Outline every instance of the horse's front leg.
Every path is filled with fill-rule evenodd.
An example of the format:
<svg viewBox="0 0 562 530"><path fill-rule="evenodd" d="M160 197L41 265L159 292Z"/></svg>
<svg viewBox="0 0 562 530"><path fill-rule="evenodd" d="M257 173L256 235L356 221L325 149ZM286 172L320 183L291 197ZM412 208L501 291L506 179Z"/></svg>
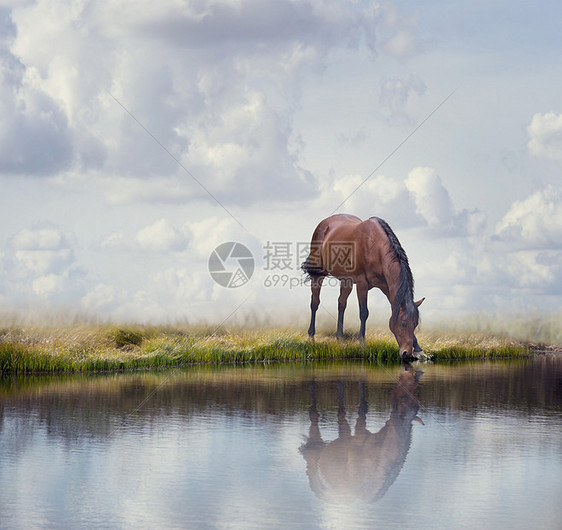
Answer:
<svg viewBox="0 0 562 530"><path fill-rule="evenodd" d="M338 299L338 311L337 332L336 336L339 340L343 338L343 326L344 314L347 304L347 300L352 290L353 285L351 279L343 279L340 283L340 295Z"/></svg>
<svg viewBox="0 0 562 530"><path fill-rule="evenodd" d="M423 361L430 359L430 355L429 357L423 350L419 344L415 335L414 334L413 351L413 358L416 359Z"/></svg>
<svg viewBox="0 0 562 530"><path fill-rule="evenodd" d="M311 279L311 292L312 290L310 309L311 307L311 318L310 325L308 330L308 334L311 339L314 339L315 331L315 323L316 313L320 303L320 292L322 284L324 277L320 277Z"/></svg>
<svg viewBox="0 0 562 530"><path fill-rule="evenodd" d="M361 342L365 342L366 323L369 313L367 305L368 286L366 280L357 281L357 287L356 287L359 305L360 326L359 339Z"/></svg>

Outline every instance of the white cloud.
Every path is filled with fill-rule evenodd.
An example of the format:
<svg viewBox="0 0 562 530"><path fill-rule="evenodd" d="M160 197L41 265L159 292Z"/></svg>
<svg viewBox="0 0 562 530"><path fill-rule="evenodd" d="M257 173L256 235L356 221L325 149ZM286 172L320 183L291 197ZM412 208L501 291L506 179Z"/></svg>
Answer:
<svg viewBox="0 0 562 530"><path fill-rule="evenodd" d="M156 322L172 321L186 317L191 321L200 321L206 318L226 318L238 304L248 297L249 289L232 290L216 285L208 271L208 258L215 247L227 241L238 241L250 247L257 262L261 257L263 250L261 245L255 238L241 230L239 225L230 218L211 217L178 226L168 219L163 218L137 230L122 230L106 236L96 248L103 262L106 251L113 251L112 259L128 260L132 252L135 256L135 280L129 276L109 282L105 281L90 289L81 299L80 306L85 311L111 318Z"/></svg>
<svg viewBox="0 0 562 530"><path fill-rule="evenodd" d="M260 247L260 243L250 233L242 232L239 224L231 218L223 218L212 216L197 221L187 222L179 227L167 219L163 218L151 224L132 232L128 232L123 230L109 234L102 239L99 248L105 250L141 251L148 253L160 253L189 251L189 255L192 260L207 260L213 249L220 244L229 241L239 241L255 251Z"/></svg>
<svg viewBox="0 0 562 530"><path fill-rule="evenodd" d="M506 264L506 271L512 285L516 285L520 288L533 290L545 294L562 294L562 281L561 277L562 267L562 251L554 252L537 253L532 251L523 251L510 254Z"/></svg>
<svg viewBox="0 0 562 530"><path fill-rule="evenodd" d="M562 246L562 188L550 186L543 189L538 190L522 201L515 201L509 210L497 225L494 240L507 243L511 249L545 249L552 248L560 250Z"/></svg>
<svg viewBox="0 0 562 530"><path fill-rule="evenodd" d="M164 252L185 250L188 242L188 236L176 229L167 219L162 219L142 229L136 235L136 241L141 250L153 252Z"/></svg>
<svg viewBox="0 0 562 530"><path fill-rule="evenodd" d="M163 218L132 233L122 230L110 234L104 237L99 245L100 250L107 250L130 251L134 250L149 253L157 253L180 252L186 250L189 244L190 238L190 231L187 224L180 228L175 227L167 218Z"/></svg>
<svg viewBox="0 0 562 530"><path fill-rule="evenodd" d="M197 258L205 260L205 267L212 250L222 243L232 241L237 241L247 246L254 254L261 248L261 244L251 235L247 233L241 233L240 227L234 220L229 218L210 217L199 221L186 223L183 229L192 234L192 238L190 246Z"/></svg>
<svg viewBox="0 0 562 530"><path fill-rule="evenodd" d="M73 236L65 234L57 227L49 223L29 229L23 229L13 236L10 243L18 276L33 275L61 274L69 268L74 261L74 254L72 246Z"/></svg>
<svg viewBox="0 0 562 530"><path fill-rule="evenodd" d="M209 171L213 176L213 192L223 202L242 204L254 201L256 197L272 200L289 200L299 196L302 200L315 193L315 183L311 173L298 166L298 154L290 150L288 145L291 134L290 126L282 121L278 115L266 107L263 95L255 93L248 93L242 105L234 106L222 113L220 120L192 133L190 137L191 144L185 163L192 165L196 174L205 174Z"/></svg>
<svg viewBox="0 0 562 530"><path fill-rule="evenodd" d="M195 182L176 176L172 177L154 178L149 180L145 178L105 177L101 178L101 182L107 202L113 205L144 203L151 203L172 205L185 203L194 198L202 197L208 198L206 194Z"/></svg>
<svg viewBox="0 0 562 530"><path fill-rule="evenodd" d="M415 212L415 204L403 180L395 179L382 175L375 175L362 184L364 178L357 176L347 176L337 180L333 185L333 189L340 194L341 200L347 199L344 206L339 210L351 212L364 219L374 216L378 216L387 220L397 227L410 227L422 222Z"/></svg>
<svg viewBox="0 0 562 530"><path fill-rule="evenodd" d="M164 321L170 314L155 301L154 293L149 293L145 290L131 291L108 284L98 284L79 301L81 311L108 319L127 321L149 322Z"/></svg>
<svg viewBox="0 0 562 530"><path fill-rule="evenodd" d="M416 40L414 34L410 31L406 29L401 29L385 41L382 48L389 54L398 58L404 58L413 53L416 49Z"/></svg>
<svg viewBox="0 0 562 530"><path fill-rule="evenodd" d="M192 307L195 302L200 303L208 300L211 290L212 283L209 280L209 274L207 270L203 270L191 271L186 268L168 268L153 275L149 278L148 289L156 295L156 299L169 311L173 310L178 313L185 312L188 308Z"/></svg>
<svg viewBox="0 0 562 530"><path fill-rule="evenodd" d="M104 250L113 250L111 249L119 250L127 248L132 248L131 239L127 237L126 231L119 231L106 236L103 238L100 244L100 248Z"/></svg>
<svg viewBox="0 0 562 530"><path fill-rule="evenodd" d="M558 212L560 208L560 190L549 187L535 192L524 200L514 202L497 226L494 234L487 240L482 240L479 246L468 245L465 255L467 263L473 263L476 268L473 289L476 301L468 306L477 308L479 302L483 308L495 307L502 312L516 311L530 313L535 312L540 313L559 309L562 290L562 231ZM452 284L454 279L444 279L444 284Z"/></svg>
<svg viewBox="0 0 562 530"><path fill-rule="evenodd" d="M49 274L44 276L41 276L33 280L32 284L33 290L38 296L44 299L47 299L55 293L62 291L65 283L63 276L54 274Z"/></svg>
<svg viewBox="0 0 562 530"><path fill-rule="evenodd" d="M107 317L109 312L113 311L125 298L125 294L124 291L119 289L114 286L106 284L98 284L93 289L83 296L79 303L82 310L93 314L100 315Z"/></svg>
<svg viewBox="0 0 562 530"><path fill-rule="evenodd" d="M447 319L451 311L483 311L540 313L559 309L562 290L562 242L561 223L556 212L560 209L560 192L550 188L535 192L524 200L514 202L497 226L491 238L485 238L483 233L479 231L480 237L466 237L448 238L446 245L441 241L412 238L407 232L404 236L420 295L428 297L421 314ZM445 222L448 216L441 214L436 217ZM452 218L457 224L460 214L454 214Z"/></svg>
<svg viewBox="0 0 562 530"><path fill-rule="evenodd" d="M17 233L12 240L12 247L18 250L50 250L54 251L66 248L68 244L66 236L53 226L48 226L35 229L24 229Z"/></svg>
<svg viewBox="0 0 562 530"><path fill-rule="evenodd" d="M387 115L389 124L402 123L409 123L410 119L408 115L408 104L413 96L423 96L426 91L426 83L418 76L411 75L406 79L395 77L387 79L382 83L379 100Z"/></svg>
<svg viewBox="0 0 562 530"><path fill-rule="evenodd" d="M451 225L454 214L452 202L449 194L446 188L444 187L440 178L432 168L422 167L417 167L409 172L406 182L406 186L414 198L416 206L416 210L426 221L430 227L447 227Z"/></svg>
<svg viewBox="0 0 562 530"><path fill-rule="evenodd" d="M104 283L97 284L79 300L79 307L87 314L97 315L105 318L144 322L168 322L188 317L191 321L200 321L208 316L207 310L212 288L212 282L206 269L193 271L186 268L166 268L148 276L141 289L125 288L110 284Z"/></svg>
<svg viewBox="0 0 562 530"><path fill-rule="evenodd" d="M6 95L13 92L13 79L26 90L21 108L30 115L28 121L21 112L0 128L6 140L4 165L9 171L53 174L76 163L93 178L103 179L109 202L118 203L145 200L149 202L189 202L206 194L156 142L160 143L222 202L251 204L259 200L283 201L309 198L317 191L314 177L302 166L293 136L292 122L299 95L298 80L302 72L321 71L330 52L342 48L356 48L362 40L374 47L374 28L378 22L375 12L361 6L337 2L274 0L266 4L253 0L182 5L168 2L139 2L132 11L129 5L117 2L90 5L60 1L25 4L12 8L13 40L10 49L13 72L5 84ZM37 128L38 142L24 142L24 137L33 139L33 130L17 130L28 122ZM18 149L31 145L41 152L18 153ZM16 102L3 98L9 108L17 108ZM130 110L132 118L118 103Z"/></svg>
<svg viewBox="0 0 562 530"><path fill-rule="evenodd" d="M562 162L562 114L557 114L553 112L549 112L545 114L536 113L533 117L530 124L526 129L530 138L527 145L529 151L532 155Z"/></svg>
<svg viewBox="0 0 562 530"><path fill-rule="evenodd" d="M74 250L76 244L74 235L62 231L58 226L51 223L39 223L30 229L22 229L11 238L8 243L8 248L4 258L4 276L6 280L6 290L14 300L26 300L33 301L39 299L47 303L74 303L81 294L86 271L77 265Z"/></svg>
<svg viewBox="0 0 562 530"><path fill-rule="evenodd" d="M364 182L364 178L357 176L347 176L338 180L328 189L324 190L324 201L329 197L335 202L345 200L345 205L339 210L352 212L362 218L367 218L375 215L385 219L397 228L409 228L425 226L430 234L451 237L462 237L482 234L486 224L486 215L479 210L467 211L469 210L456 211L448 191L433 168L418 167L411 170L405 180L397 179L377 174ZM339 196L330 196L332 188Z"/></svg>
<svg viewBox="0 0 562 530"><path fill-rule="evenodd" d="M404 16L393 3L382 3L379 7L381 20L383 28L383 36L381 45L381 49L386 53L397 59L405 59L419 53L424 46L417 32L417 17L413 16Z"/></svg>
<svg viewBox="0 0 562 530"><path fill-rule="evenodd" d="M71 136L64 111L42 88L39 74L32 68L26 68L13 57L8 56L0 72L0 169L4 174L51 175L69 167L73 160L73 149Z"/></svg>
<svg viewBox="0 0 562 530"><path fill-rule="evenodd" d="M262 50L253 50L259 54L266 52L284 52L283 46L295 42L319 48L330 47L336 41L348 46L356 46L360 37L371 39L370 27L375 19L371 10L331 0L327 1L307 0L297 3L285 0L273 0L265 4L259 0L242 0L237 2L221 1L202 4L195 7L191 5L166 4L135 12L133 24L142 27L145 35L150 35L158 40L163 39L186 48L225 47L233 48L237 51L250 49L259 43Z"/></svg>
<svg viewBox="0 0 562 530"><path fill-rule="evenodd" d="M423 217L429 228L440 235L459 237L481 234L486 224L486 215L478 210L456 212L448 191L443 184L441 179L432 168L424 167L417 167L410 171L405 183L414 200L416 212Z"/></svg>
<svg viewBox="0 0 562 530"><path fill-rule="evenodd" d="M74 260L73 251L68 248L57 250L23 250L15 252L15 256L18 266L22 268L26 272L33 275L37 274L60 273L68 268Z"/></svg>

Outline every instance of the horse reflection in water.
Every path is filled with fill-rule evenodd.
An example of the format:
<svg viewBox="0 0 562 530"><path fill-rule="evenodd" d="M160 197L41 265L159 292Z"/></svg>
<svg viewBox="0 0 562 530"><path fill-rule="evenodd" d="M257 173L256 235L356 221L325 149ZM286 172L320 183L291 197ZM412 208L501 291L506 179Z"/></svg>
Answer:
<svg viewBox="0 0 562 530"><path fill-rule="evenodd" d="M368 409L365 383L361 383L361 395L354 435L346 418L343 394L343 382L338 384L338 422L339 438L330 442L325 442L322 438L319 426L319 416L316 400L316 385L314 380L311 384L310 430L308 438L299 450L306 460L310 487L317 497L325 501L337 503L344 503L359 499L369 503L374 503L383 496L396 479L405 461L411 442L412 421L417 421L423 425L422 420L417 417L419 406L413 392L422 373L408 366L402 369L398 382L390 393L391 411L390 418L377 433L372 433L366 429L366 417Z"/></svg>

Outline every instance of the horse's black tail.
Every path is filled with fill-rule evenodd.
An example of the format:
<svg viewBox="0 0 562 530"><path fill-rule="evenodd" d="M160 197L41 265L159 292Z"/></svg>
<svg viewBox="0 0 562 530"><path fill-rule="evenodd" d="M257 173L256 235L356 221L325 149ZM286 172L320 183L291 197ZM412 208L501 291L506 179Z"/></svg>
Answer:
<svg viewBox="0 0 562 530"><path fill-rule="evenodd" d="M312 262L310 254L306 259L301 265L301 269L306 273L309 279L316 279L327 276L328 273L319 265Z"/></svg>
<svg viewBox="0 0 562 530"><path fill-rule="evenodd" d="M313 234L311 242L309 254L305 261L302 263L301 268L307 275L309 280L314 280L328 276L329 273L322 267L322 242L329 228L328 220L326 219L317 226Z"/></svg>

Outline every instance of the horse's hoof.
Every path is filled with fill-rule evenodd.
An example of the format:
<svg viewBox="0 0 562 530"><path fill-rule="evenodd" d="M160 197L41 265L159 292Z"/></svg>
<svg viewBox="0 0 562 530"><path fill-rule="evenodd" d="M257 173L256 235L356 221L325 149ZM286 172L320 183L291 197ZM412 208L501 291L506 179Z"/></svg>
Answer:
<svg viewBox="0 0 562 530"><path fill-rule="evenodd" d="M426 354L423 350L419 349L421 350L415 351L414 351L412 355L412 359L420 361L426 361L430 360L430 356Z"/></svg>

